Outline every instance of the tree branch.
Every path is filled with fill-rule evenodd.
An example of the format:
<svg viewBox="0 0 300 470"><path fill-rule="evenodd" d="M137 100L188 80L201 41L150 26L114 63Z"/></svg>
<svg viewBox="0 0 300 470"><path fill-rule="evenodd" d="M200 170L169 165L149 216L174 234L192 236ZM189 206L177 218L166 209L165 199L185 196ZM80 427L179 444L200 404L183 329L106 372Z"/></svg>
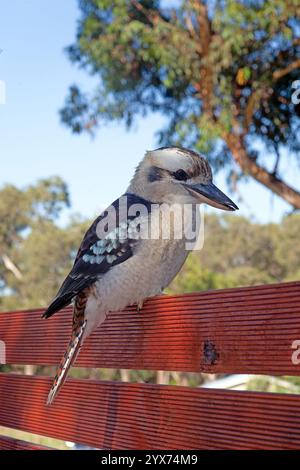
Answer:
<svg viewBox="0 0 300 470"><path fill-rule="evenodd" d="M247 104L245 109L244 126L245 132L247 132L251 123L252 119L253 116L257 108L260 101L261 94L262 90L260 89L252 93L248 99Z"/></svg>
<svg viewBox="0 0 300 470"><path fill-rule="evenodd" d="M202 56L201 67L201 83L195 87L197 91L199 91L203 104L203 112L213 119L214 117L212 100L213 102L213 73L212 68L209 62L209 57L211 38L211 23L208 16L207 6L200 0L192 0L191 3L197 15L197 20L199 28L199 36L201 47Z"/></svg>
<svg viewBox="0 0 300 470"><path fill-rule="evenodd" d="M199 37L198 38L198 33L195 29L190 15L186 15L185 19L185 23L186 27L189 32L191 37L196 41L198 41Z"/></svg>
<svg viewBox="0 0 300 470"><path fill-rule="evenodd" d="M209 21L207 7L201 0L192 0L191 2L192 6L197 13L197 19L199 27L199 32L202 45L204 49L204 50L205 55L208 51L210 42L211 28L210 19Z"/></svg>
<svg viewBox="0 0 300 470"><path fill-rule="evenodd" d="M252 118L257 108L262 97L268 99L272 95L273 91L270 87L262 87L259 88L251 94L248 100L245 111L244 125L245 131L247 131L251 123ZM276 70L272 75L273 81L276 81L293 71L300 67L300 59L297 59L284 68Z"/></svg>
<svg viewBox="0 0 300 470"><path fill-rule="evenodd" d="M233 133L224 133L223 137L231 152L235 161L244 173L252 176L257 181L278 195L291 205L296 209L300 209L300 193L275 175L269 172L249 156L245 147L242 137Z"/></svg>
<svg viewBox="0 0 300 470"><path fill-rule="evenodd" d="M21 272L13 262L8 255L4 254L3 253L2 258L3 262L7 270L11 271L17 279L21 280L23 276Z"/></svg>
<svg viewBox="0 0 300 470"><path fill-rule="evenodd" d="M151 25L155 26L159 20L166 22L166 20L161 16L163 15L159 14L157 10L155 11L151 9L151 10L146 8L142 5L136 0L131 0L131 3L133 7L145 16Z"/></svg>
<svg viewBox="0 0 300 470"><path fill-rule="evenodd" d="M199 34L196 30L194 26L190 15L187 15L184 20L187 31L189 34L190 38L194 41L195 47L196 50L200 57L203 53L202 46L200 42L199 41Z"/></svg>
<svg viewBox="0 0 300 470"><path fill-rule="evenodd" d="M276 178L277 174L280 161L280 153L277 147L275 147L276 157L275 163L273 171L273 174Z"/></svg>
<svg viewBox="0 0 300 470"><path fill-rule="evenodd" d="M149 22L153 27L157 25L159 21L165 22L168 26L173 28L177 26L174 23L170 22L160 14L157 10L153 10L147 9L136 0L131 0L132 6L145 16ZM185 20L186 29L182 28L180 30L181 35L186 35L190 39L194 40L196 51L197 49L198 55L202 53L201 45L199 43L199 39L194 28L190 18L187 16Z"/></svg>
<svg viewBox="0 0 300 470"><path fill-rule="evenodd" d="M284 76L297 69L300 68L300 59L297 59L284 68L282 69L276 70L272 75L273 80L277 81L278 80Z"/></svg>

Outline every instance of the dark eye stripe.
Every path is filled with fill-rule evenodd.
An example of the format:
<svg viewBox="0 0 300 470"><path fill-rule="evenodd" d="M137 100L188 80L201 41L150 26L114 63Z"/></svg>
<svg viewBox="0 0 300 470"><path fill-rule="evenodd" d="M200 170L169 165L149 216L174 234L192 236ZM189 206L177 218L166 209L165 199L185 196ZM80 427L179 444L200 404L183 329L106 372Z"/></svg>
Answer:
<svg viewBox="0 0 300 470"><path fill-rule="evenodd" d="M185 181L190 178L189 177L189 176L184 170L181 169L177 170L177 171L173 173L174 178L178 180Z"/></svg>
<svg viewBox="0 0 300 470"><path fill-rule="evenodd" d="M152 182L159 181L161 178L162 180L162 171L160 168L153 166L149 169L148 176L148 181L152 183Z"/></svg>

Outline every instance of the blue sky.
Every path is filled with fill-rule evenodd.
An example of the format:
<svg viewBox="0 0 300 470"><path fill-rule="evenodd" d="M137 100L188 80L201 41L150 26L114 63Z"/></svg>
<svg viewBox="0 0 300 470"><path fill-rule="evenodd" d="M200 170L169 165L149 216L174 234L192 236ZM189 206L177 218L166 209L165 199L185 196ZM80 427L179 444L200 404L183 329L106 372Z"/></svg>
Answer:
<svg viewBox="0 0 300 470"><path fill-rule="evenodd" d="M92 141L87 135L75 136L60 124L58 110L62 105L69 85L76 82L88 91L94 86L92 80L69 63L63 49L74 41L77 21L79 12L76 0L15 0L8 2L0 0L0 80L4 80L6 85L6 105L0 105L0 159L1 163L0 186L8 182L21 186L29 184L40 178L58 174L69 184L73 211L79 212L86 216L92 217L102 208L124 192L136 165L146 149L150 149L156 147L155 134L164 120L157 114L141 120L134 130L127 132L123 125L114 124L103 127ZM239 203L241 214L253 217L259 222L279 221L283 214L290 210L289 206L256 183L252 182L239 188L243 198ZM298 178L291 169L285 168L285 175L291 174L291 181L296 185ZM217 175L215 182L225 190L225 183L222 175ZM237 195L231 194L233 200L238 200Z"/></svg>

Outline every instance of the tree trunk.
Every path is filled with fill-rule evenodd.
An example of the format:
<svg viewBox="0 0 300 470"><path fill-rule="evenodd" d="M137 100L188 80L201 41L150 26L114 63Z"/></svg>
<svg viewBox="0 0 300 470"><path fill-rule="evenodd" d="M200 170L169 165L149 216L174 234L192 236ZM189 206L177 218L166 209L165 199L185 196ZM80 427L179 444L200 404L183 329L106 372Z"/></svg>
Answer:
<svg viewBox="0 0 300 470"><path fill-rule="evenodd" d="M130 371L126 369L120 369L120 374L122 383L123 382L130 382Z"/></svg>
<svg viewBox="0 0 300 470"><path fill-rule="evenodd" d="M24 368L24 374L27 375L34 375L36 371L36 367L38 366L32 365L25 365Z"/></svg>
<svg viewBox="0 0 300 470"><path fill-rule="evenodd" d="M169 379L170 373L167 371L157 371L156 374L156 383L159 384L167 384L169 383Z"/></svg>

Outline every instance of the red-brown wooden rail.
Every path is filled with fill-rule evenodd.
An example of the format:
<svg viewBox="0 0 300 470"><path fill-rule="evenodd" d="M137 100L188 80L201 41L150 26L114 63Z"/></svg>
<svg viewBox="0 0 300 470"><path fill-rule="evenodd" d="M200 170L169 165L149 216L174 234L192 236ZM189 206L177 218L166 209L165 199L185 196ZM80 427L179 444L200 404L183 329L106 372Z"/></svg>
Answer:
<svg viewBox="0 0 300 470"><path fill-rule="evenodd" d="M29 377L0 374L0 425L66 440L71 440L99 448L118 449L294 449L300 447L300 396L246 392L208 390L145 384L128 384L69 379L52 407L44 407L51 380L45 377ZM300 375L300 366L292 363L292 343L300 337L300 282L215 291L178 296L163 296L149 300L140 314L130 307L124 312L110 314L104 324L85 344L75 365L85 367L100 367L226 373L244 373L286 375ZM41 320L41 309L33 311L0 313L0 339L6 343L7 362L11 364L58 364L68 340L71 323L71 309L66 309L48 320ZM0 440L0 448L7 448L8 444Z"/></svg>
<svg viewBox="0 0 300 470"><path fill-rule="evenodd" d="M46 377L11 375L0 374L1 404L0 420L3 425L54 437L65 440L73 440L93 446L109 449L141 448L146 449L188 449L211 448L217 449L242 448L290 449L300 447L300 396L222 390L200 389L185 387L115 382L104 382L88 380L69 379L56 402L51 408L44 405L51 381Z"/></svg>

